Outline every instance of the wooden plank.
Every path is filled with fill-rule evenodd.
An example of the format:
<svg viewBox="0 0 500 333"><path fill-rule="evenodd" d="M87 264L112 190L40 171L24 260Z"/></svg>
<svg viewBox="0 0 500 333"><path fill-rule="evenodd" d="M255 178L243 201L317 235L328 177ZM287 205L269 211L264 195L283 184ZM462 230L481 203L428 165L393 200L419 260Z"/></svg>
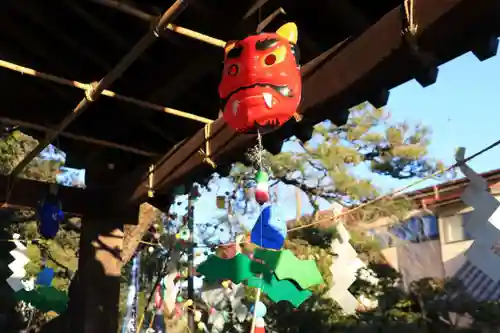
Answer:
<svg viewBox="0 0 500 333"><path fill-rule="evenodd" d="M59 188L59 196L62 201L63 210L68 214L91 217L112 217L123 220L125 218L124 223L137 224L137 206L131 207L115 205L114 195L114 191L96 188L94 189L89 188L85 189L61 186ZM17 178L8 198L7 195L10 181L9 176L4 175L0 175L0 209L9 207L23 209L38 207L39 203L43 198L43 194L48 192L49 184L44 182L21 178ZM130 212L135 212L131 216Z"/></svg>
<svg viewBox="0 0 500 333"><path fill-rule="evenodd" d="M350 107L365 101L368 95L380 89L390 89L412 79L415 75L417 61L408 46L402 32L405 27L404 10L402 5L390 12L334 56L320 65L304 80L301 110L307 120L313 122L322 121L333 112L343 112ZM494 0L420 0L415 2L414 20L418 27L418 36L427 53L440 54L441 62L450 60L467 51L467 45L472 44L474 37L498 32L498 25L494 26L489 23L499 16L499 2ZM204 166L202 156L197 153L200 148L204 149L204 131L200 130L179 149L159 162L155 174L155 190L163 191L178 183ZM230 160L235 150L254 145L254 136L250 135L236 134L224 124L222 119L218 119L213 126L214 131L210 142L213 160ZM131 198L133 202L145 200L147 188L143 182L136 190Z"/></svg>

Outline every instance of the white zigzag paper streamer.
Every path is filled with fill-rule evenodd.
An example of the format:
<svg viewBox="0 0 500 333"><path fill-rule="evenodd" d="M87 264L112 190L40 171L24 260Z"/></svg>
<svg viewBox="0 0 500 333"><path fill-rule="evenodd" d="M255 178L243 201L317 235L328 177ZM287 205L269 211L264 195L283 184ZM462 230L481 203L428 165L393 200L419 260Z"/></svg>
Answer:
<svg viewBox="0 0 500 333"><path fill-rule="evenodd" d="M20 235L18 234L14 234L13 237L16 248L9 252L15 260L8 265L8 267L13 273L6 281L13 290L17 292L25 288L23 281L22 281L26 274L25 266L29 261L27 254L27 248L19 241Z"/></svg>
<svg viewBox="0 0 500 333"><path fill-rule="evenodd" d="M487 181L478 174L465 163L460 163L459 167L462 172L470 182L466 189L461 196L461 200L466 204L474 208L473 212L470 214L464 224L464 230L472 237L473 242L469 249L465 252L465 256L470 263L475 266L488 276L494 282L500 281L500 254L498 250L500 243L500 203L489 191ZM456 158L457 162L464 161L465 152L465 148L461 148L457 151Z"/></svg>
<svg viewBox="0 0 500 333"><path fill-rule="evenodd" d="M345 313L352 314L363 304L350 293L348 289L355 281L360 269L366 268L366 264L359 258L357 253L350 243L350 234L342 223L337 223L337 230L340 239L333 239L331 247L333 252L338 256L334 258L330 270L334 278L333 285L328 292L328 296L338 303ZM362 277L370 283L377 283L376 278L367 275Z"/></svg>

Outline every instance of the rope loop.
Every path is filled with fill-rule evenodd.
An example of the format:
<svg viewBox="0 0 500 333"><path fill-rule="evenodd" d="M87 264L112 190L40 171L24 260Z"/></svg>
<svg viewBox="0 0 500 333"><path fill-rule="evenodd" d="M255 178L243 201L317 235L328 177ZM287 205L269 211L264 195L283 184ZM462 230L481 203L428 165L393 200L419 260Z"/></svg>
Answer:
<svg viewBox="0 0 500 333"><path fill-rule="evenodd" d="M205 150L201 149L199 150L200 154L204 156L203 162L207 163L208 164L213 168L215 169L217 166L215 162L211 159L210 155L211 153L210 148L210 144L209 140L211 132L211 123L207 123L204 128L205 144Z"/></svg>
<svg viewBox="0 0 500 333"><path fill-rule="evenodd" d="M85 90L85 98L90 102L94 102L97 98L95 92L96 94L96 90L95 90L98 84L98 82L93 82L89 84L88 84L86 89Z"/></svg>
<svg viewBox="0 0 500 333"><path fill-rule="evenodd" d="M418 25L414 23L414 0L405 0L404 2L404 6L406 18L408 25L408 27L404 30L408 33L412 36L416 36L418 29Z"/></svg>

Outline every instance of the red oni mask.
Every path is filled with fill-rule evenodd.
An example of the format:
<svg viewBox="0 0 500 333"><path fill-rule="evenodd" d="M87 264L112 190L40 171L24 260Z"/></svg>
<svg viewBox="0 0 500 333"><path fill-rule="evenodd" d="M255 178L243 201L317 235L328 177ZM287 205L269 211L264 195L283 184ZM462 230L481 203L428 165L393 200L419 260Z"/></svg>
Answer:
<svg viewBox="0 0 500 333"><path fill-rule="evenodd" d="M237 131L251 131L259 129L272 130L288 121L296 112L301 99L301 77L296 46L298 34L297 27L294 23L288 23L279 28L276 33L266 33L250 36L240 41L228 42L225 49L224 71L219 87L223 116L226 123Z"/></svg>

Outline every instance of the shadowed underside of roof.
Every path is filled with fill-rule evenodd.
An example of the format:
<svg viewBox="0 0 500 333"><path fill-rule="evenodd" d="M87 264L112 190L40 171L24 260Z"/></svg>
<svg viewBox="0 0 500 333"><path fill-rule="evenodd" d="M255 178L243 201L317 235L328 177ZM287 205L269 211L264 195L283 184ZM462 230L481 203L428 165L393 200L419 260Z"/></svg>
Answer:
<svg viewBox="0 0 500 333"><path fill-rule="evenodd" d="M255 32L259 23L268 22L265 31L272 31L287 21L295 21L299 28L299 42L304 78L303 120L299 123L290 120L281 130L268 136L265 142L269 151L278 152L283 139L295 134L305 140L309 139L312 125L328 118L338 124L345 123L346 109L367 100L376 106L383 106L387 101L389 89L415 77L424 85L433 83L436 66L472 49L482 60L495 53L490 52L499 33L499 5L493 0L470 1L414 0L414 19L419 26L418 51L402 37L402 31L409 26L402 1L363 2L352 0L302 2L289 0L241 0L235 1L219 0L215 2L187 1L188 6L174 21L176 26L194 30L222 41L241 38ZM116 0L62 0L46 2L31 0L7 0L0 3L0 59L43 72L88 84L98 81L109 72L142 36L150 32L157 19L174 1L139 1L126 3L137 10L124 13ZM132 202L146 200L147 185L138 183L151 163L156 161L155 188L159 196L183 181L191 181L215 170L204 163L199 150L205 148L204 124L105 96L101 96L63 131L54 143L67 153L70 165L87 169L89 186L109 187L119 181L129 181L127 188L136 188ZM171 31L165 31L109 89L122 95L187 112L215 120L219 114L217 89L222 65L222 48ZM85 96L81 90L0 68L0 81L3 87L0 120L8 125L18 124L29 133L41 138L48 129L56 127ZM236 135L219 120L210 125L210 151L219 168L242 158L242 150L254 143L254 136Z"/></svg>

